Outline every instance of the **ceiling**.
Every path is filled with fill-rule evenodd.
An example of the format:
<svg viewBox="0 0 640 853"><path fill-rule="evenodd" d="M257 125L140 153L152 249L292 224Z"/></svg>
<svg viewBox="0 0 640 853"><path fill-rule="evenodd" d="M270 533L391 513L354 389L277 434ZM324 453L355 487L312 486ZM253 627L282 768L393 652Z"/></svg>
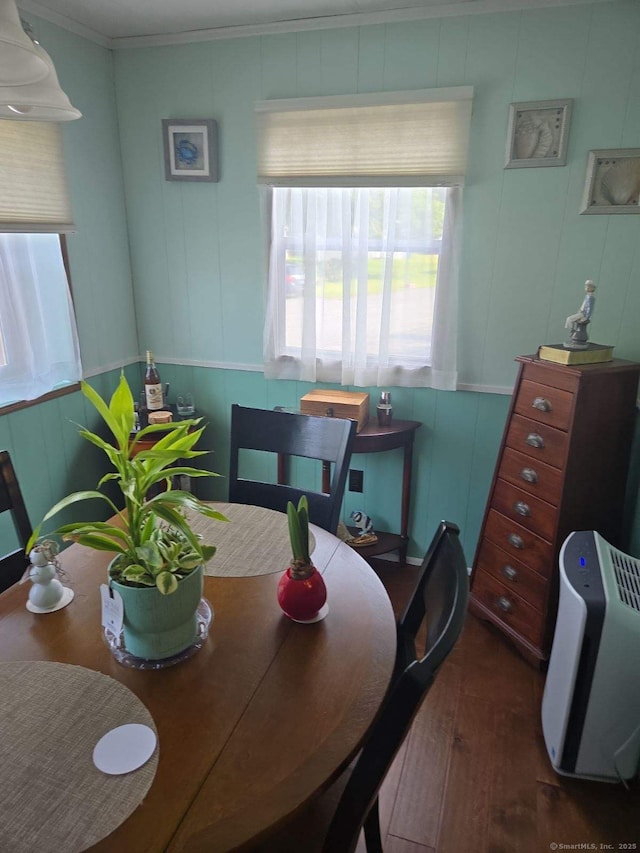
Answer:
<svg viewBox="0 0 640 853"><path fill-rule="evenodd" d="M203 40L211 38L246 35L262 32L273 32L397 21L514 9L568 5L593 2L607 2L607 0L179 0L45 0L17 0L23 13L30 12L109 47L121 47Z"/></svg>

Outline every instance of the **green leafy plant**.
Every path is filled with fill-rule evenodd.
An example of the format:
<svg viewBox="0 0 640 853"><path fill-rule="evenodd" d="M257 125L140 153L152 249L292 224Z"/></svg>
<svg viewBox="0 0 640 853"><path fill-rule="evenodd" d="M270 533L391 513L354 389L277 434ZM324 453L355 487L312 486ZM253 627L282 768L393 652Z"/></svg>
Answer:
<svg viewBox="0 0 640 853"><path fill-rule="evenodd" d="M170 488L173 476L210 477L219 475L184 465L182 461L196 458L208 452L193 450L205 428L199 426L201 419L191 419L173 423L147 426L131 437L134 424L134 400L129 386L123 374L108 404L91 386L83 382L80 389L99 413L114 438L113 444L85 428L80 428L80 435L105 452L114 470L102 477L95 490L79 491L67 496L52 507L35 530L27 546L27 554L37 541L43 524L65 508L82 501L97 499L106 502L116 517L110 521L79 522L64 524L48 535L79 543L94 549L116 553L111 567L111 578L130 586L154 586L165 595L177 590L179 580L215 555L215 546L203 544L193 531L185 515L186 510L195 511L209 518L226 521L226 517L188 492ZM100 488L110 481L117 483L124 499L124 509L120 509ZM163 433L151 449L138 449L139 442L156 433ZM168 489L147 500L148 489L164 481Z"/></svg>
<svg viewBox="0 0 640 853"><path fill-rule="evenodd" d="M287 505L287 511L289 535L293 556L293 560L290 570L291 576L296 579L303 579L309 576L313 570L312 564L309 552L309 519L308 500L306 495L301 495L297 508L290 500Z"/></svg>

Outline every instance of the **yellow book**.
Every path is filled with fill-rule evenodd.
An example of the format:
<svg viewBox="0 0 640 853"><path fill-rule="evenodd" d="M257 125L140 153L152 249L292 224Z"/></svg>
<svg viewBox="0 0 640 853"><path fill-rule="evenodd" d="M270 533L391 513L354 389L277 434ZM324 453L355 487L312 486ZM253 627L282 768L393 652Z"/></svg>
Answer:
<svg viewBox="0 0 640 853"><path fill-rule="evenodd" d="M563 344L553 344L540 346L538 352L538 358L557 363L567 365L575 365L607 362L613 360L613 346L603 345L593 343L589 343L586 349L579 350L566 348Z"/></svg>

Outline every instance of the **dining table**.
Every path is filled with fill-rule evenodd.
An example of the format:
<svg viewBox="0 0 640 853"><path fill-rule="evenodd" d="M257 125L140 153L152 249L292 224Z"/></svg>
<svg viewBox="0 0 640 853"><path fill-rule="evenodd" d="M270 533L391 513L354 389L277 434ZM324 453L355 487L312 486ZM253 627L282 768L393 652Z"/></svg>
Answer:
<svg viewBox="0 0 640 853"><path fill-rule="evenodd" d="M0 849L5 853L71 853L86 849L108 853L251 850L331 784L357 755L390 686L396 654L396 628L392 606L380 579L355 549L321 528L311 525L312 561L323 576L327 589L328 614L322 620L306 624L293 622L278 608L277 585L291 558L286 515L259 507L215 502L228 521L190 517L196 531L218 550L205 567L203 596L213 613L206 637L192 655L171 666L149 669L124 665L113 652L102 624L100 586L106 583L110 554L74 544L59 553L60 579L74 594L71 603L53 612L35 613L26 608L31 581L14 585L0 596ZM94 742L107 730L129 723L147 724L158 736L154 754L140 769L108 778L91 764ZM7 738L14 725L20 734Z"/></svg>

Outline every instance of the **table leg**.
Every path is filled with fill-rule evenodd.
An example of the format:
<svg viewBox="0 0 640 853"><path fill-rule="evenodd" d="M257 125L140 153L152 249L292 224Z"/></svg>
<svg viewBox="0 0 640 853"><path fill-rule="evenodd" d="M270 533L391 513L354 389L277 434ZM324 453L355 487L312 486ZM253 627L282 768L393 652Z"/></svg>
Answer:
<svg viewBox="0 0 640 853"><path fill-rule="evenodd" d="M403 545L398 549L399 553L400 564L405 566L406 562L408 545L408 533L409 513L411 489L413 444L413 432L411 432L407 442L404 447L403 472L401 503L401 535L405 541Z"/></svg>

